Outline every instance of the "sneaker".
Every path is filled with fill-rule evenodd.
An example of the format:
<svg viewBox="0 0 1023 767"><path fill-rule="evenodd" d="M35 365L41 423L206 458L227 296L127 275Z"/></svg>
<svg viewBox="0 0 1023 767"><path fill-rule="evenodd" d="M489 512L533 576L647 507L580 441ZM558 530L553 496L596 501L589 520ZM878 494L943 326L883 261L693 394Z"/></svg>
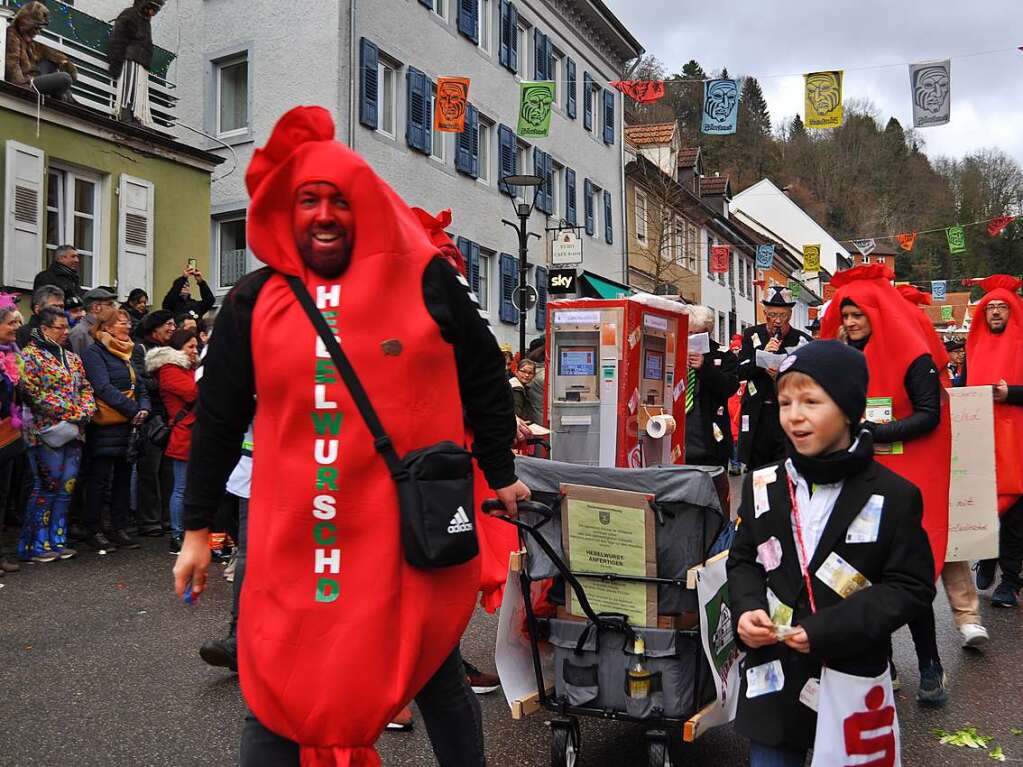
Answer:
<svg viewBox="0 0 1023 767"><path fill-rule="evenodd" d="M500 678L493 674L484 673L468 662L463 660L463 664L465 669L467 678L474 693L479 694L485 694L493 692L501 687Z"/></svg>
<svg viewBox="0 0 1023 767"><path fill-rule="evenodd" d="M75 557L79 553L75 549L68 547L63 547L65 548L55 550L61 560L68 560Z"/></svg>
<svg viewBox="0 0 1023 767"><path fill-rule="evenodd" d="M51 551L38 555L31 556L31 561L35 563L48 563L56 561L59 559L59 555L55 551Z"/></svg>
<svg viewBox="0 0 1023 767"><path fill-rule="evenodd" d="M932 662L929 666L921 671L919 688L916 697L917 701L924 705L935 707L943 707L949 698L947 676L940 664Z"/></svg>
<svg viewBox="0 0 1023 767"><path fill-rule="evenodd" d="M892 682L892 687L893 691L899 691L901 688L901 681L898 675L897 669L894 664L890 659L889 666L890 674Z"/></svg>
<svg viewBox="0 0 1023 767"><path fill-rule="evenodd" d="M223 565L227 565L231 559L231 555L222 549L213 549L211 552L211 563Z"/></svg>
<svg viewBox="0 0 1023 767"><path fill-rule="evenodd" d="M401 711L393 720L386 725L386 730L397 732L411 732L414 728L414 719L410 707L404 707Z"/></svg>
<svg viewBox="0 0 1023 767"><path fill-rule="evenodd" d="M1014 608L1018 606L1018 590L1012 586L1003 579L995 590L992 596L992 605L997 607Z"/></svg>
<svg viewBox="0 0 1023 767"><path fill-rule="evenodd" d="M0 560L0 572L11 573L19 572L21 568L19 564L9 559Z"/></svg>
<svg viewBox="0 0 1023 767"><path fill-rule="evenodd" d="M128 550L136 550L141 548L141 545L124 530L116 530L111 535L111 540L119 549Z"/></svg>
<svg viewBox="0 0 1023 767"><path fill-rule="evenodd" d="M237 562L237 556L233 554L224 571L224 579L233 584L235 577Z"/></svg>
<svg viewBox="0 0 1023 767"><path fill-rule="evenodd" d="M965 648L978 648L987 643L989 639L989 635L985 627L979 624L965 624L959 628L963 638L962 645Z"/></svg>
<svg viewBox="0 0 1023 767"><path fill-rule="evenodd" d="M101 532L97 532L85 538L85 543L91 547L101 552L111 552L116 551L116 546Z"/></svg>
<svg viewBox="0 0 1023 767"><path fill-rule="evenodd" d="M209 640L202 645L199 651L200 656L209 666L227 668L234 672L238 671L237 658L237 644L234 638L219 640Z"/></svg>
<svg viewBox="0 0 1023 767"><path fill-rule="evenodd" d="M978 590L983 591L991 587L994 581L996 570L997 560L990 559L988 560L979 560L973 567L976 573L976 584Z"/></svg>
<svg viewBox="0 0 1023 767"><path fill-rule="evenodd" d="M170 553L176 555L180 553L183 542L183 535L177 534L178 535L172 534L169 543L169 549Z"/></svg>

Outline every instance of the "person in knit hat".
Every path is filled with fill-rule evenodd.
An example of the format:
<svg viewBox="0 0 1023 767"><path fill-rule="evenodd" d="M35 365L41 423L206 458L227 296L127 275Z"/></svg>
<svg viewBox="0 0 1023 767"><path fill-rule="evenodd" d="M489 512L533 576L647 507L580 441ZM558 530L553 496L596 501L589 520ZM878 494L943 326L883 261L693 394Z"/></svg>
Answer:
<svg viewBox="0 0 1023 767"><path fill-rule="evenodd" d="M497 341L463 285L410 209L362 158L336 140L333 118L321 107L297 107L284 115L248 165L248 245L267 267L240 279L222 304L202 367L185 496L185 541L174 569L176 593L204 591L209 564L208 529L251 422L255 439L247 532L246 572L239 607L237 638L240 686L250 712L242 734L241 764L293 767L380 767L374 744L387 723L415 698L441 765L483 765L483 734L479 705L468 684L457 644L471 616L479 586L479 558L443 568L416 568L406 560L396 485L352 396L292 287L304 287L336 336L399 455L443 441L463 443L466 419L473 432L473 453L490 487L511 514L530 491L516 478L512 447L516 425ZM471 509L459 509L448 535L474 531ZM431 386L422 386L411 373L429 368Z"/></svg>
<svg viewBox="0 0 1023 767"><path fill-rule="evenodd" d="M928 608L934 597L933 559L921 522L923 499L916 486L874 461L871 431L861 425L867 399L867 365L863 354L839 341L816 341L798 348L780 363L777 385L780 425L786 437L785 459L753 471L744 482L739 524L727 563L731 615L737 638L747 653L740 680L735 728L751 740L750 767L801 767L814 742L818 713L809 691L822 684L822 668L876 682L884 693L883 706L895 707L887 661L891 634ZM816 748L845 749L849 737L837 731ZM829 764L846 764L853 754L844 753ZM889 763L897 763L897 754L888 754Z"/></svg>
<svg viewBox="0 0 1023 767"><path fill-rule="evenodd" d="M999 607L1016 607L1023 582L1023 434L1023 302L1018 293L1023 281L1008 275L993 275L979 282L986 293L976 306L966 344L966 386L991 386L993 391L995 424L996 468L1000 530L998 565L1003 579L992 595L992 604ZM994 562L986 561L978 566L977 587L982 590L989 588L995 577Z"/></svg>

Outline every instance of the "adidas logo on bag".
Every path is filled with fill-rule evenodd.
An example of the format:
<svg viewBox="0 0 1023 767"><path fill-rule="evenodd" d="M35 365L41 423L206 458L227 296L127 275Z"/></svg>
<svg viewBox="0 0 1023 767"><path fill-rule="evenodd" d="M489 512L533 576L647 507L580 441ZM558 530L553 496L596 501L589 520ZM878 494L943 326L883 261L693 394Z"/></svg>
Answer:
<svg viewBox="0 0 1023 767"><path fill-rule="evenodd" d="M460 506L454 516L450 521L447 530L448 534L455 534L469 532L473 531L473 526L464 508Z"/></svg>

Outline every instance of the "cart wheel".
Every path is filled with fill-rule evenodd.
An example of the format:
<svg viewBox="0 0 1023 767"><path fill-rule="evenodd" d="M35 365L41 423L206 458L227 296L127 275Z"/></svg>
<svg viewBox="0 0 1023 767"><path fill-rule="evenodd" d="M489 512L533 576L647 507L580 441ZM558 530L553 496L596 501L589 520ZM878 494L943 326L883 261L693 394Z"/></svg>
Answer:
<svg viewBox="0 0 1023 767"><path fill-rule="evenodd" d="M658 739L648 739L647 745L648 759L648 767L673 767L670 753L668 745L666 741Z"/></svg>
<svg viewBox="0 0 1023 767"><path fill-rule="evenodd" d="M554 721L550 722L551 730L551 767L575 767L579 749L579 736L577 726L573 726L573 722L561 721Z"/></svg>

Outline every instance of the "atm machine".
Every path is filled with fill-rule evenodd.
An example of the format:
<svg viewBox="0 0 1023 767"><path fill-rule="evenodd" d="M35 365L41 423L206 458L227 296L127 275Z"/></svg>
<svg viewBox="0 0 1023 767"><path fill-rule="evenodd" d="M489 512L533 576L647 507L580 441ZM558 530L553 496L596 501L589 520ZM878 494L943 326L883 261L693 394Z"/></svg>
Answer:
<svg viewBox="0 0 1023 767"><path fill-rule="evenodd" d="M669 300L652 297L634 297L611 300L580 299L549 302L548 311L546 389L548 421L551 432L551 456L554 460L590 466L639 468L684 462L685 388L688 328L688 317Z"/></svg>

